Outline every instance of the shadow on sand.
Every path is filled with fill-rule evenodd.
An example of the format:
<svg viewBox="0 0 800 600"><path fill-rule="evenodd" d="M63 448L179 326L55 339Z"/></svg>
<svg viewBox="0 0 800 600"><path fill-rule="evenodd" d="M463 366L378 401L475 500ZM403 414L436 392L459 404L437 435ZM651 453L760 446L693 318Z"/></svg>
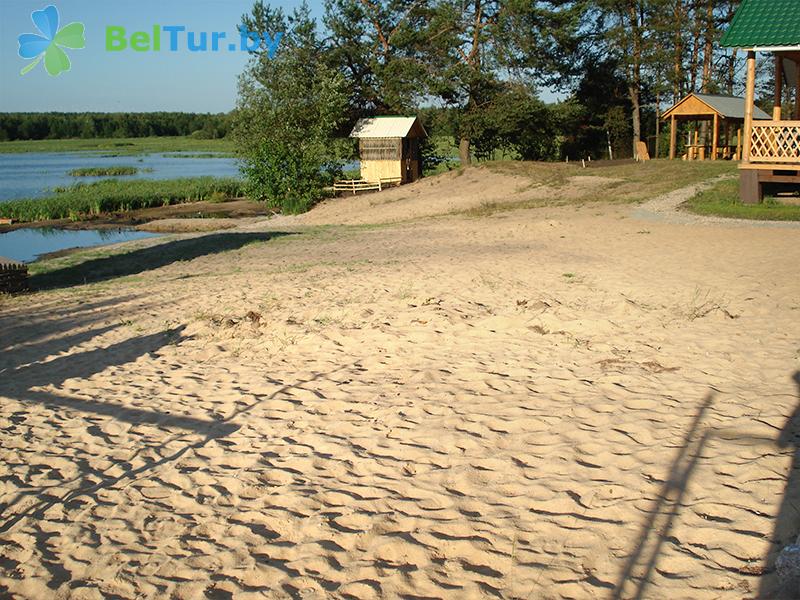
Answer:
<svg viewBox="0 0 800 600"><path fill-rule="evenodd" d="M775 573L775 562L780 552L785 546L795 543L800 532L800 370L792 376L798 388L798 403L793 414L786 422L776 442L779 447L792 450L792 465L787 479L778 514L776 519L764 568L764 575L761 579L758 598L770 598L795 599L800 597L800 589L786 589L778 579ZM799 579L795 579L791 584L797 586Z"/></svg>
<svg viewBox="0 0 800 600"><path fill-rule="evenodd" d="M652 598L646 592L664 544L673 542L672 529L678 519L688 485L695 472L710 439L722 432L703 426L703 421L713 404L714 394L709 394L700 405L673 460L665 480L647 511L647 517L640 527L633 550L626 561L611 595L612 600ZM770 548L762 569L747 574L760 574L758 598L799 598L798 590L782 590L774 572L775 560L783 547L794 542L800 532L800 458L797 451L800 446L800 370L793 377L798 386L798 399L794 413L786 422L777 439L751 434L745 431L728 432L736 435L737 441L793 449L793 463L787 479L778 516L775 520L774 532L770 540Z"/></svg>
<svg viewBox="0 0 800 600"><path fill-rule="evenodd" d="M94 283L120 277L132 275L159 268L178 261L189 261L199 257L238 249L253 243L265 242L283 236L294 234L290 232L239 233L227 232L174 240L131 251L88 260L76 265L68 266L30 277L29 282L31 290L39 290L62 287L69 287L89 283Z"/></svg>
<svg viewBox="0 0 800 600"><path fill-rule="evenodd" d="M98 493L147 476L164 465L177 461L189 452L206 446L209 442L230 436L241 427L235 420L265 402L350 367L346 364L327 373L314 373L305 379L286 384L272 380L277 387L271 394L259 396L249 403L238 403L237 409L224 419L211 414L205 418L126 405L95 398L75 397L45 388L61 384L68 379L87 379L107 369L132 363L147 355L155 356L165 345L179 345L189 339L180 327L149 335L130 338L103 348L68 354L76 343L85 343L107 331L108 306L99 301L76 314L64 314L52 320L45 313L27 324L34 340L25 350L25 360L7 360L0 371L0 395L25 405L37 405L50 411L49 423L57 430L60 422L74 419L77 412L94 437L104 438L109 450L106 462L111 465L100 469L92 466L91 457L77 452L63 457L75 464L78 474L69 480L60 479L52 485L25 485L10 464L0 481L13 481L19 491L0 505L0 533L7 532L26 519L43 520L49 509L57 505L73 509L89 499L96 504L101 503ZM149 427L142 432L133 429L128 435L148 435L149 439L130 446L130 455L120 458L113 439L105 435L99 425L113 420ZM55 589L71 578L70 572L51 555L46 545L47 534L40 534L35 543L43 557L42 563L50 572L49 588ZM0 424L0 432L5 436L23 436L34 435L26 424L29 415L23 410L14 413L7 422ZM147 460L137 459L141 452L174 448L169 454ZM35 332L40 331L43 324L50 326L50 336L38 341ZM0 558L0 567L12 572L16 566ZM25 327L18 324L15 339L25 339ZM14 344L5 344L3 358L14 353ZM74 327L87 327L92 330L79 334L71 333ZM57 456L58 444L50 450Z"/></svg>

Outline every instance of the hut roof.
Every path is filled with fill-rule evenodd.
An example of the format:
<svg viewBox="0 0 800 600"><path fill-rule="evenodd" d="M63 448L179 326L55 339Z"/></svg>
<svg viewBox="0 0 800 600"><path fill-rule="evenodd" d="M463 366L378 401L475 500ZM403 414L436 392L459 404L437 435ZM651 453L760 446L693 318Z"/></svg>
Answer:
<svg viewBox="0 0 800 600"><path fill-rule="evenodd" d="M745 98L733 96L691 93L662 114L662 118L669 118L672 114L689 116L694 115L698 116L715 113L724 118L736 120L743 120L745 116ZM754 118L768 120L772 117L756 106L754 112Z"/></svg>
<svg viewBox="0 0 800 600"><path fill-rule="evenodd" d="M388 116L376 116L378 117L363 118L358 121L351 132L350 137L359 138L394 138L417 137L427 137L427 134L422 126L416 117Z"/></svg>
<svg viewBox="0 0 800 600"><path fill-rule="evenodd" d="M795 49L800 48L800 3L796 0L742 0L730 26L721 39L721 46L751 49Z"/></svg>

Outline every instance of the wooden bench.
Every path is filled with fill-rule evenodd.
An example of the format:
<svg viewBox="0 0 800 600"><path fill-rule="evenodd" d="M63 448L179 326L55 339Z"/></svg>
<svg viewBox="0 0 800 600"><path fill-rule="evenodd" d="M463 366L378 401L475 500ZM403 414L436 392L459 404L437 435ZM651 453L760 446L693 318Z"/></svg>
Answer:
<svg viewBox="0 0 800 600"><path fill-rule="evenodd" d="M357 192L366 191L381 191L386 187L402 183L400 178L384 178L376 182L372 182L362 179L341 180L334 182L334 193L339 192L352 192L354 196Z"/></svg>

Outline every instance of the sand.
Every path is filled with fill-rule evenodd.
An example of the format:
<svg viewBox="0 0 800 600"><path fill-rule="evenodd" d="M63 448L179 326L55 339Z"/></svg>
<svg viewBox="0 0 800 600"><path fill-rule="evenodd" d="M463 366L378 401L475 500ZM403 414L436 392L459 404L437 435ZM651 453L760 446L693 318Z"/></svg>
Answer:
<svg viewBox="0 0 800 600"><path fill-rule="evenodd" d="M308 215L246 225L247 244L87 286L65 287L0 302L0 595L23 598L748 598L778 590L771 568L775 551L794 539L800 488L793 464L800 424L791 420L800 402L795 375L800 368L800 230L640 220L631 207L605 204L431 217L472 208L500 194L426 183L376 195L330 202ZM252 237L258 228L290 235ZM358 227L306 226L358 222Z"/></svg>

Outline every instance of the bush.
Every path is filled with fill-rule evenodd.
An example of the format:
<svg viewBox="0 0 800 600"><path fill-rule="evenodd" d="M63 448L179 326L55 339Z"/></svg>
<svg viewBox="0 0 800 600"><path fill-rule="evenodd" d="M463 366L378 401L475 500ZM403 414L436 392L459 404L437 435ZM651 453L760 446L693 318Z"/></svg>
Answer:
<svg viewBox="0 0 800 600"><path fill-rule="evenodd" d="M334 137L345 113L347 98L344 79L341 74L325 65L323 44L319 39L307 8L300 8L285 24L281 12L270 15L275 21L271 29L285 32L278 52L274 57L265 52L256 55L241 78L234 133L242 163L242 172L246 179L246 191L248 195L286 213L296 213L306 211L325 194L325 190L339 172L343 147Z"/></svg>

